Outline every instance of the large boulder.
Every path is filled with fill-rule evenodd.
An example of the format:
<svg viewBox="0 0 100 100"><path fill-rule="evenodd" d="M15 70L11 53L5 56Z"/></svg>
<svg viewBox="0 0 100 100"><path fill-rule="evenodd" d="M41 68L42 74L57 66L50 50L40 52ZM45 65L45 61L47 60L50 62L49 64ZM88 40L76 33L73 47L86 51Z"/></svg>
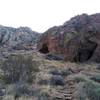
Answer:
<svg viewBox="0 0 100 100"><path fill-rule="evenodd" d="M41 36L38 42L37 47L38 50L43 53L50 53L57 54L64 58L67 61L83 62L86 61L95 61L100 62L100 14L98 13L99 14L90 15L84 14L76 16L72 18L68 21L64 23L64 24L60 26L56 26L49 29Z"/></svg>
<svg viewBox="0 0 100 100"><path fill-rule="evenodd" d="M65 82L62 76L58 75L53 75L50 80L51 85L62 86L66 85L65 84Z"/></svg>

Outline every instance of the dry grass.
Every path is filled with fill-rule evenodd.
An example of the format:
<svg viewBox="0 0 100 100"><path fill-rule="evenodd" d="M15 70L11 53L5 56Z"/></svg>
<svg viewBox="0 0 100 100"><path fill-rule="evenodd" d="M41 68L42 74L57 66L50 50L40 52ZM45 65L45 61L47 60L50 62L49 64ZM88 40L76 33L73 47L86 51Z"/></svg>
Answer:
<svg viewBox="0 0 100 100"><path fill-rule="evenodd" d="M67 88L66 88L68 80L72 80L76 83L73 84L76 86L76 91L74 92L79 92L81 89L81 94L83 94L82 88L81 88L83 84L89 80L90 80L90 78L91 76L96 74L99 73L100 73L100 70L98 70L96 69L98 65L99 64L93 63L75 63L60 61L49 60L45 59L44 55L36 52L34 52L30 53L28 54L28 53L24 55L25 57L27 54L30 55L32 56L32 60L34 63L34 61L38 64L39 70L38 74L37 72L36 75L36 79L34 79L35 81L35 83L40 90L38 94L40 93L41 96L43 94L41 93L46 93L52 96L54 96L59 88L55 86L51 86L50 84L45 85L41 85L37 83L41 80L50 80L50 79L52 75L48 72L51 71L52 69L56 69L60 71L65 71L71 69L72 71L69 75L64 77L64 79L66 82L64 89L67 91ZM31 97L27 96L23 96L23 95L18 99L21 100L37 100L37 98L35 97L29 96ZM4 96L3 100L14 100L13 95L7 95L6 93L6 96ZM77 84L80 88L79 88L80 90L77 89ZM84 98L86 99L82 99L82 100L86 100L89 98ZM32 64L36 65L35 63ZM1 72L0 74L1 76Z"/></svg>

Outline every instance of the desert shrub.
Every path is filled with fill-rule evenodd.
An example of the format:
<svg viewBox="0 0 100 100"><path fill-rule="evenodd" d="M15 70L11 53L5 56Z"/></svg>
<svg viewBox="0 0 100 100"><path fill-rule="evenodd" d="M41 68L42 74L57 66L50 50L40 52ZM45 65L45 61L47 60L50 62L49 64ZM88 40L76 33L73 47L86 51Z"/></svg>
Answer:
<svg viewBox="0 0 100 100"><path fill-rule="evenodd" d="M7 60L5 60L1 68L3 71L3 80L7 83L13 83L19 81L33 82L32 81L35 75L35 73L39 71L39 65L36 61L32 61L32 56L28 55L24 55L20 54L21 55L9 55Z"/></svg>
<svg viewBox="0 0 100 100"><path fill-rule="evenodd" d="M93 76L92 75L91 79L97 82L100 82L100 74L97 74Z"/></svg>
<svg viewBox="0 0 100 100"><path fill-rule="evenodd" d="M87 97L83 87L84 86L84 82L81 82L77 84L76 89L76 93L75 91L74 96L76 100L88 100L86 99Z"/></svg>
<svg viewBox="0 0 100 100"><path fill-rule="evenodd" d="M91 82L86 82L83 87L83 89L84 89L86 93L88 98L90 98L90 100L100 100L100 84L98 84L94 82L90 81Z"/></svg>
<svg viewBox="0 0 100 100"><path fill-rule="evenodd" d="M86 81L85 80L84 78L80 77L76 77L75 80L77 83L82 82Z"/></svg>
<svg viewBox="0 0 100 100"><path fill-rule="evenodd" d="M77 100L100 100L100 84L97 83L93 81L89 80L85 81L87 82L82 82L78 83L76 90L77 90L75 94L73 95L75 96Z"/></svg>
<svg viewBox="0 0 100 100"><path fill-rule="evenodd" d="M38 96L38 100L49 100L49 94L46 92L40 92L40 94Z"/></svg>
<svg viewBox="0 0 100 100"><path fill-rule="evenodd" d="M65 77L71 74L71 71L68 69L63 69L61 72L63 77L64 75Z"/></svg>
<svg viewBox="0 0 100 100"><path fill-rule="evenodd" d="M22 96L31 96L29 97L33 96L36 96L37 95L39 91L38 87L35 87L35 90L31 84L25 83L21 82L23 83L19 82L19 83L11 84L6 87L6 94L8 95L12 95L16 98L17 97L18 98Z"/></svg>
<svg viewBox="0 0 100 100"><path fill-rule="evenodd" d="M74 77L75 82L77 83L82 82L86 82L86 78L85 77L80 75L81 76L78 76Z"/></svg>

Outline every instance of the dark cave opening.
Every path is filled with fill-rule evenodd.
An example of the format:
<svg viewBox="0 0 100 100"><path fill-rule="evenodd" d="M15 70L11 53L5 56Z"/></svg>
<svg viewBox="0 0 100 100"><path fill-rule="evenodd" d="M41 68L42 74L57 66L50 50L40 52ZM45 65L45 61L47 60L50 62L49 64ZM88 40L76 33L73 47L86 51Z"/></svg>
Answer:
<svg viewBox="0 0 100 100"><path fill-rule="evenodd" d="M41 49L39 50L41 53L45 53L43 54L49 53L48 47L47 44L43 44Z"/></svg>
<svg viewBox="0 0 100 100"><path fill-rule="evenodd" d="M84 46L79 49L77 54L74 59L75 62L84 62L89 60L90 58L91 60L92 55L93 57L94 52L97 47L97 44L93 42L89 42L88 44L87 42L88 46Z"/></svg>

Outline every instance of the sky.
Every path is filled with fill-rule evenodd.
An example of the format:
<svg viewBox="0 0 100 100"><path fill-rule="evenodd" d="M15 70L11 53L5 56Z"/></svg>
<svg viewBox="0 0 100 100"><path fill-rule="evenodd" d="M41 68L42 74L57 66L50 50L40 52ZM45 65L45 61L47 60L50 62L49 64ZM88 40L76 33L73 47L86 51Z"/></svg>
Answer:
<svg viewBox="0 0 100 100"><path fill-rule="evenodd" d="M43 32L47 30L49 28L56 25L60 25L64 23L64 22L68 20L72 17L76 15L78 15L84 13L90 14L99 13L100 11L100 0L0 0L0 25L9 26L14 27L27 26L31 28L32 28L32 30L39 32Z"/></svg>

